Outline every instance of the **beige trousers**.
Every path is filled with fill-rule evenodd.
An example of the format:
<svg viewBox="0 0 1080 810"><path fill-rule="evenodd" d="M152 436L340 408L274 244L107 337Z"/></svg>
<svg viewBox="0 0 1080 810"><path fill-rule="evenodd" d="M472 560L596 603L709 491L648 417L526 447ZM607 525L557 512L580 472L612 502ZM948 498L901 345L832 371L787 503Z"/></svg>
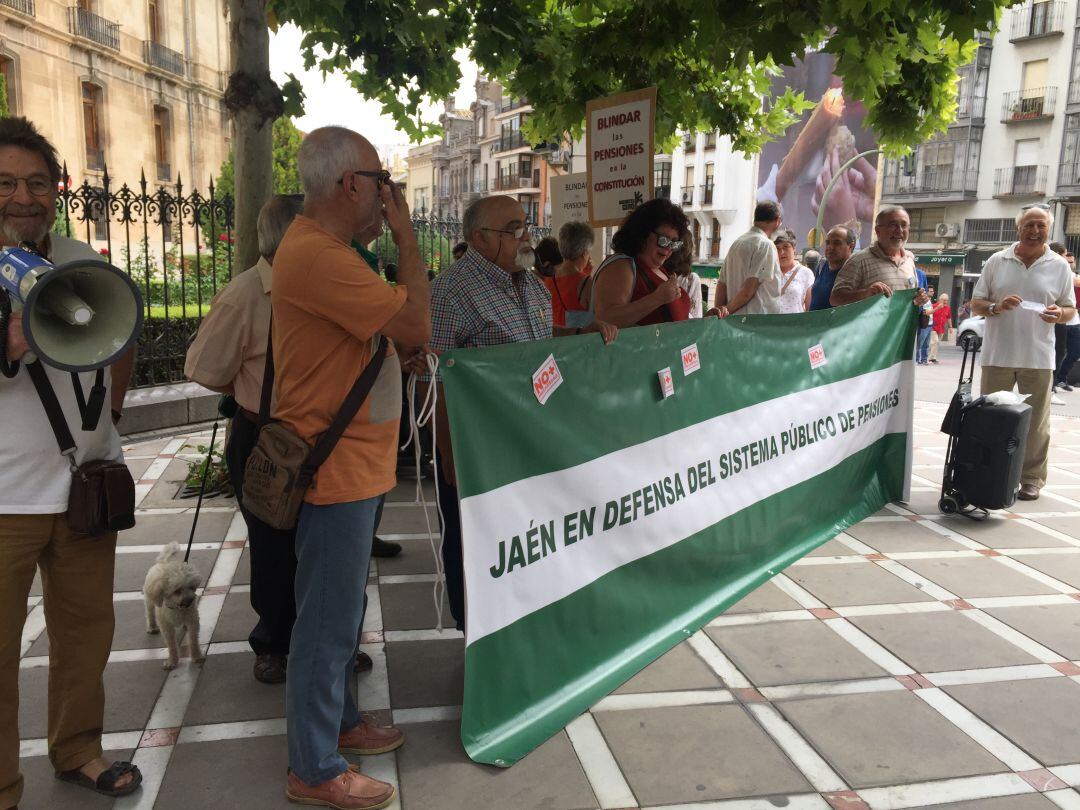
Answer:
<svg viewBox="0 0 1080 810"><path fill-rule="evenodd" d="M1031 395L1026 401L1032 408L1032 416L1027 441L1021 483L1041 488L1045 485L1047 472L1049 441L1049 423L1052 371L1048 369L1032 369L983 366L981 374L981 395L999 391L1011 391L1015 383L1019 393Z"/></svg>
<svg viewBox="0 0 1080 810"><path fill-rule="evenodd" d="M27 612L27 600L37 567L41 572L44 608L49 644L48 701L48 755L56 771L74 770L102 754L101 740L105 703L103 673L110 651L114 626L112 595L116 533L94 538L71 533L64 514L51 515L0 515L0 660L0 808L14 807L20 800L24 784L19 765L18 693L21 638Z"/></svg>
<svg viewBox="0 0 1080 810"><path fill-rule="evenodd" d="M930 343L928 356L928 360L938 360L938 352L940 343L942 342L943 336L932 330L930 338Z"/></svg>

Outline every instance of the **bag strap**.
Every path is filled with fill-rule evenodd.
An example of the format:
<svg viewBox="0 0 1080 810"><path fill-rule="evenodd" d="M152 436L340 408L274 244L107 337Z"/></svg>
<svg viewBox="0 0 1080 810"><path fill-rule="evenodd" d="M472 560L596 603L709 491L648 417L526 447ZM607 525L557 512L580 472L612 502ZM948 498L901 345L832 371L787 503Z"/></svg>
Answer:
<svg viewBox="0 0 1080 810"><path fill-rule="evenodd" d="M71 372L72 384L76 400L82 420L82 431L92 432L97 428L104 405L106 390L104 383L104 369L97 369L94 382L91 388L89 399L85 398L80 379L77 373Z"/></svg>
<svg viewBox="0 0 1080 810"><path fill-rule="evenodd" d="M264 376L261 393L258 417L258 424L260 428L269 422L275 369L274 365L272 347L272 338L273 320L271 316L268 332L266 355L264 367Z"/></svg>
<svg viewBox="0 0 1080 810"><path fill-rule="evenodd" d="M780 291L781 297L786 291L795 278L798 274L798 266L794 266L792 270L791 274L783 286Z"/></svg>
<svg viewBox="0 0 1080 810"><path fill-rule="evenodd" d="M371 360L353 385L339 411L327 429L319 438L303 463L303 467L310 474L325 462L346 428L359 410L378 377L387 353L388 341L380 336L378 346Z"/></svg>
<svg viewBox="0 0 1080 810"><path fill-rule="evenodd" d="M39 360L25 365L30 376L49 421L57 441L60 453L67 456L73 469L75 468L74 457L76 445L52 386Z"/></svg>
<svg viewBox="0 0 1080 810"><path fill-rule="evenodd" d="M589 306L589 312L595 316L595 295L596 281L604 268L617 261L624 259L629 261L636 277L637 269L636 263L632 257L626 254L615 253L604 259L598 267L594 271L592 275L592 283Z"/></svg>

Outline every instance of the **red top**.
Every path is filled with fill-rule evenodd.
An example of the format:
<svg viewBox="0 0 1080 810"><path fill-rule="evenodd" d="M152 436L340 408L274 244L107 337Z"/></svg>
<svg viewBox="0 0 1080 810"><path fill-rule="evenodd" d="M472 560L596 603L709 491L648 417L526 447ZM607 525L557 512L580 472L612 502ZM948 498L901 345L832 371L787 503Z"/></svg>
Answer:
<svg viewBox="0 0 1080 810"><path fill-rule="evenodd" d="M547 288L551 296L553 326L565 327L565 316L567 311L580 311L588 308L581 304L578 297L578 290L583 280L587 278L588 274L581 272L576 272L563 276L543 277L542 281Z"/></svg>
<svg viewBox="0 0 1080 810"><path fill-rule="evenodd" d="M947 328L948 322L951 315L951 309L947 304L936 307L933 311L933 329L937 334L941 335L945 333Z"/></svg>
<svg viewBox="0 0 1080 810"><path fill-rule="evenodd" d="M680 288L679 297L667 304L658 307L638 321L636 325L649 325L668 322L688 320L692 309L692 305L688 293ZM647 296L660 284L667 280L667 276L657 271L649 271L637 266L635 261L634 266L636 270L634 284L631 301L637 301Z"/></svg>

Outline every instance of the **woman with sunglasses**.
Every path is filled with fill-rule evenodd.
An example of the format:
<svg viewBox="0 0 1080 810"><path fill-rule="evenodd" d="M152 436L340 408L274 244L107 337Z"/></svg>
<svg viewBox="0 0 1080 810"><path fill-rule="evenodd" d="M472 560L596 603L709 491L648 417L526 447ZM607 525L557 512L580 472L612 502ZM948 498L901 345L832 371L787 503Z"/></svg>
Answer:
<svg viewBox="0 0 1080 810"><path fill-rule="evenodd" d="M654 199L640 206L628 215L612 238L612 247L616 252L604 260L594 274L591 295L591 306L597 319L611 323L621 328L689 319L691 308L690 296L680 286L676 275L665 272L663 265L689 238L688 219L680 208L667 199Z"/></svg>

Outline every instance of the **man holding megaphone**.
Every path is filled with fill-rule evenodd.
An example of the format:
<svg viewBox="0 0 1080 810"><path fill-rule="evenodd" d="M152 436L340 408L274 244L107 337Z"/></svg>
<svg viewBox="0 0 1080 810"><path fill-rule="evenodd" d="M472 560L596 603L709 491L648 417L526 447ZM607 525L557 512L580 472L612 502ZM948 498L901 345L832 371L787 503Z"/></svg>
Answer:
<svg viewBox="0 0 1080 810"><path fill-rule="evenodd" d="M103 758L101 740L104 712L103 672L109 656L114 624L112 594L116 531L81 533L72 528L72 481L79 476L85 481L92 461L123 472L120 440L116 427L134 359L133 341L141 324L141 299L87 244L49 234L55 217L61 170L55 149L25 117L0 119L0 313L8 323L0 335L0 414L0 653L0 810L18 805L24 787L19 768L18 683L21 638L29 593L36 569L40 569L50 649L48 708L48 754L58 778L116 797L138 789L142 776L131 763L109 763ZM70 442L66 456L57 451L66 434ZM52 397L40 394L51 387Z"/></svg>

